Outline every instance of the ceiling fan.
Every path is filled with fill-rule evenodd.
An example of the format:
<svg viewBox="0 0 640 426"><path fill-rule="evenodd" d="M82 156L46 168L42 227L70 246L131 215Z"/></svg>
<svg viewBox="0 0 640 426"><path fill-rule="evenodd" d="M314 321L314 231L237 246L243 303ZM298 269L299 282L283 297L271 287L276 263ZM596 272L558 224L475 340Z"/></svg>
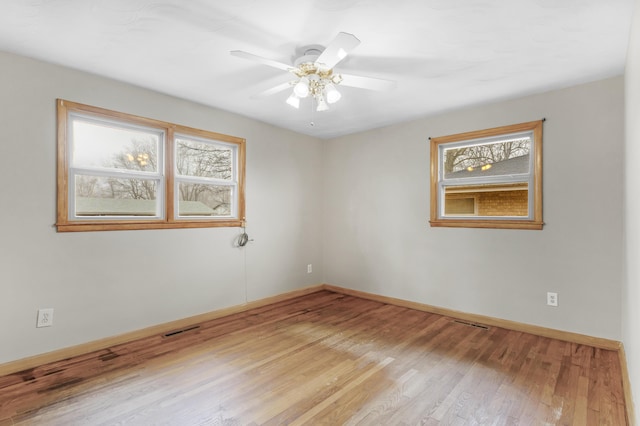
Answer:
<svg viewBox="0 0 640 426"><path fill-rule="evenodd" d="M360 40L352 34L340 32L328 46L322 51L316 48L307 49L304 54L295 60L293 65L289 65L239 50L230 51L231 55L250 60L289 72L294 75L292 80L269 89L252 97L259 98L271 95L293 87L292 92L286 102L295 108L299 108L301 99L309 97L316 101L316 111L325 111L329 109L328 105L336 102L342 97L336 86L346 86L379 91L389 90L395 87L396 81L339 73L333 68L349 54L354 48L360 44Z"/></svg>

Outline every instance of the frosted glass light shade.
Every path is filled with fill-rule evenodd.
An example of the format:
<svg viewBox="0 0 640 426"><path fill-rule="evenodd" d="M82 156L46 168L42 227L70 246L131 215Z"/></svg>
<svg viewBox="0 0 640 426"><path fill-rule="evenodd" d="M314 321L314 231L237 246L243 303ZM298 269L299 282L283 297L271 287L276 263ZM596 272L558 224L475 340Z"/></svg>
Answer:
<svg viewBox="0 0 640 426"><path fill-rule="evenodd" d="M286 101L286 103L297 109L299 108L300 102L300 98L294 93L292 93L288 98Z"/></svg>
<svg viewBox="0 0 640 426"><path fill-rule="evenodd" d="M330 104L332 104L338 101L341 97L341 93L337 90L333 84L328 84L326 87L326 101Z"/></svg>
<svg viewBox="0 0 640 426"><path fill-rule="evenodd" d="M307 78L306 77L302 77L294 87L294 93L300 98L304 98L308 96L309 92L309 82Z"/></svg>
<svg viewBox="0 0 640 426"><path fill-rule="evenodd" d="M316 111L320 112L328 110L329 108L323 97L319 97L317 101L317 107Z"/></svg>

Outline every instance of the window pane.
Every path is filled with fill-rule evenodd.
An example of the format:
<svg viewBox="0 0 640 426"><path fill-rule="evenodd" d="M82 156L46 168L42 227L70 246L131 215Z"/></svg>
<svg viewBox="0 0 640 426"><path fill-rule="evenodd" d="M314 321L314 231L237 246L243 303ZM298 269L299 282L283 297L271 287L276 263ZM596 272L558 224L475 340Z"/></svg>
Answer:
<svg viewBox="0 0 640 426"><path fill-rule="evenodd" d="M518 184L504 184L446 187L444 201L444 212L445 216L470 215L485 216L520 217L528 217L528 183L520 183ZM474 209L470 209L469 199L475 203L470 205Z"/></svg>
<svg viewBox="0 0 640 426"><path fill-rule="evenodd" d="M192 176L212 178L231 181L233 177L233 152L231 148L219 144L190 140L180 137L176 137L176 168L179 175L186 176Z"/></svg>
<svg viewBox="0 0 640 426"><path fill-rule="evenodd" d="M231 216L231 204L233 197L232 187L228 186L187 183L181 183L178 185L179 209L178 216Z"/></svg>
<svg viewBox="0 0 640 426"><path fill-rule="evenodd" d="M118 178L79 175L75 176L75 216L156 216L158 211L156 196L158 181L149 179Z"/></svg>
<svg viewBox="0 0 640 426"><path fill-rule="evenodd" d="M123 169L154 172L158 172L158 148L161 141L161 133L156 133L122 127L105 122L86 121L76 117L73 121L72 129L73 141L73 151L72 162L74 167L109 168Z"/></svg>
<svg viewBox="0 0 640 426"><path fill-rule="evenodd" d="M445 179L476 177L498 176L529 173L529 161L530 139L526 137L499 142L465 146L445 149L443 158L444 174Z"/></svg>

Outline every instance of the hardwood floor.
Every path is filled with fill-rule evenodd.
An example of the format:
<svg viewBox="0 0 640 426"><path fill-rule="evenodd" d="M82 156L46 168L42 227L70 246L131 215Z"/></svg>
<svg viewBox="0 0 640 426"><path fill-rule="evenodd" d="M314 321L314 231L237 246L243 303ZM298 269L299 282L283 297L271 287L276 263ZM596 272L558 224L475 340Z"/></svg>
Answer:
<svg viewBox="0 0 640 426"><path fill-rule="evenodd" d="M325 291L316 293L214 320L177 334L157 336L0 378L0 426L13 425L300 425L305 424L354 425L626 425L620 363L615 352L493 327L486 328L457 322L451 318Z"/></svg>

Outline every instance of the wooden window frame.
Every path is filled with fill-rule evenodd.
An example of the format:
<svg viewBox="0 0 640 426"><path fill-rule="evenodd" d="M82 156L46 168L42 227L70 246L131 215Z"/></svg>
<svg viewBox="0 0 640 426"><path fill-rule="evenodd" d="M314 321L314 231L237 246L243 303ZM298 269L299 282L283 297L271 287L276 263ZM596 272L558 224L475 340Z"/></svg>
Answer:
<svg viewBox="0 0 640 426"><path fill-rule="evenodd" d="M57 219L56 224L58 232L158 229L228 227L240 227L244 225L245 211L245 183L246 139L188 127L153 119L128 114L60 99L57 99ZM133 218L119 219L114 218L102 219L89 218L80 220L70 218L69 189L70 145L68 140L70 119L70 113L129 125L140 126L164 131L163 162L163 193L160 197L162 217L150 219L137 219ZM211 218L200 216L194 218L176 217L174 206L175 179L174 172L174 134L191 136L207 139L234 147L236 154L234 187L238 196L234 197L235 204L232 210L236 213L233 217Z"/></svg>
<svg viewBox="0 0 640 426"><path fill-rule="evenodd" d="M542 230L544 224L542 217L542 134L543 120L529 122L458 134L431 138L430 147L430 227L437 227L480 228L514 229ZM533 146L530 152L532 159L532 184L528 190L533 192L532 200L533 206L529 207L529 216L525 218L501 217L466 217L448 218L438 212L441 212L440 158L441 147L448 144L479 140L487 138L494 138L523 132L532 132L532 138Z"/></svg>

